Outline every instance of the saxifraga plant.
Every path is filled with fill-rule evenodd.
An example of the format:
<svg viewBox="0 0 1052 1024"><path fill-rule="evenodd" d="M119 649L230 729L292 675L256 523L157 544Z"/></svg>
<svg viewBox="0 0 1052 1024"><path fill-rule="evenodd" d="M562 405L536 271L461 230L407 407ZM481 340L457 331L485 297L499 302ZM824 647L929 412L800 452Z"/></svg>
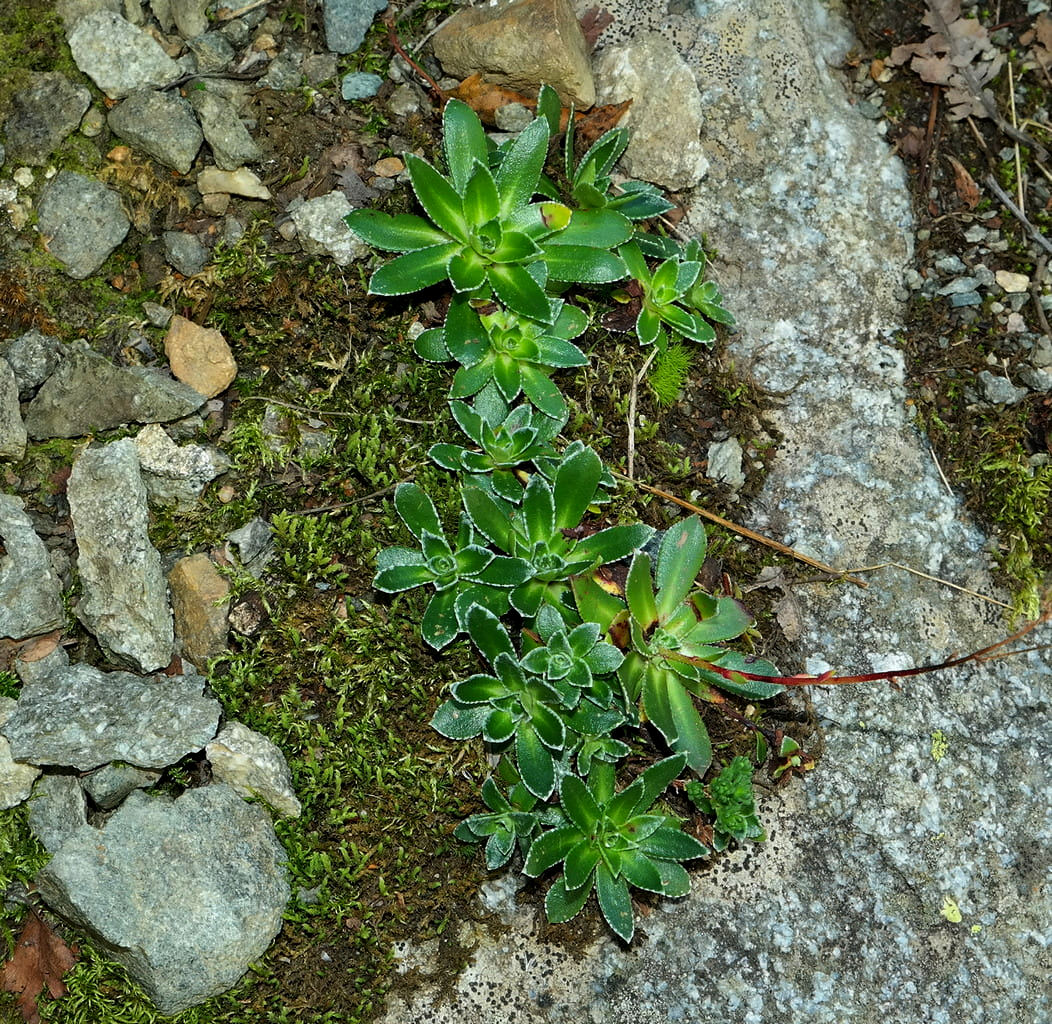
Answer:
<svg viewBox="0 0 1052 1024"><path fill-rule="evenodd" d="M559 99L545 86L538 99L538 117L516 138L499 148L491 146L476 115L458 100L447 103L443 125L448 177L419 157L406 156L411 182L427 218L357 209L346 221L367 243L400 254L374 272L369 286L374 295L404 295L447 280L455 293L444 326L421 333L416 348L425 360L458 362L449 400L453 418L473 446L442 442L431 449L432 461L461 477L461 509L455 542L450 541L431 498L416 484L402 483L394 503L418 547L389 547L378 554L375 588L392 594L427 585L435 590L421 621L423 639L438 650L466 632L489 666L452 686L431 724L449 739L483 739L496 766L480 794L487 810L468 817L455 831L463 841L484 842L487 866L500 869L518 850L531 877L559 870L544 902L550 921L571 920L595 892L602 916L624 942L635 934L631 888L680 897L690 889L683 863L711 853L660 804L667 787L688 770L687 793L701 812L712 817L713 848L764 837L755 812L749 759L736 757L706 786L713 751L698 703L723 703L722 692L760 702L791 687L894 679L990 657L1026 630L988 648L935 666L846 677L779 676L774 666L728 647L752 627L752 618L735 599L711 595L694 584L707 549L705 531L696 516L674 525L661 540L655 563L643 549L654 530L636 522L593 529L588 519L615 486L597 454L578 440L556 449L568 408L552 376L587 361L573 341L587 329L588 316L568 299L567 284L605 285L632 278L621 300L639 303L634 323L640 343L666 350L670 337L711 344L716 324L733 324L715 284L704 280L701 246L645 232L642 222L670 208L655 187L634 181L615 188L610 174L628 139L622 129L606 133L574 166L571 128L564 148L566 197L543 174L550 136L559 128ZM775 731L775 777L808 770L814 763L796 741ZM623 594L599 583L600 565L631 559ZM641 772L625 767L630 754L653 757L653 742L672 751ZM517 625L518 643L502 619ZM758 761L769 746L757 741Z"/></svg>

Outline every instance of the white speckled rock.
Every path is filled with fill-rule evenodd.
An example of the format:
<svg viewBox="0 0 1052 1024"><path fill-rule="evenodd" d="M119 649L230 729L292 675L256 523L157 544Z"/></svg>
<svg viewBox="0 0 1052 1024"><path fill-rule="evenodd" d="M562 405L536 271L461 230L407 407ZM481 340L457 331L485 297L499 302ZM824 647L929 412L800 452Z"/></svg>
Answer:
<svg viewBox="0 0 1052 1024"><path fill-rule="evenodd" d="M907 681L900 693L883 684L812 691L827 747L817 770L762 803L769 843L727 856L717 870L696 875L692 896L639 919L635 944L628 950L608 938L572 952L538 940L533 910L510 910L509 930L492 937L465 924L460 940L473 952L450 1000L437 1005L434 988L389 998L388 1024L476 1024L512 1018L520 1022L631 1024L757 1024L803 1019L818 1024L996 1024L1052 1020L1048 985L1049 693L1052 671L1047 655L1034 655ZM875 127L850 107L834 72L852 40L822 0L697 0L698 21L639 0L605 3L619 21L600 41L614 46L636 27L673 39L695 70L705 109L704 142L710 170L690 206L689 222L726 260L719 270L727 302L742 328L733 355L762 385L790 393L775 411L784 441L746 524L844 568L895 560L989 593L987 544L940 482L924 441L906 419L902 358L892 339L902 313L893 296L912 251L910 204L903 171ZM927 580L890 568L868 576L870 587L816 587L806 594L797 668L863 671L924 662L987 643L1006 632L1000 610ZM399 950L405 967L439 968L427 947ZM958 923L941 913L948 897L961 909Z"/></svg>

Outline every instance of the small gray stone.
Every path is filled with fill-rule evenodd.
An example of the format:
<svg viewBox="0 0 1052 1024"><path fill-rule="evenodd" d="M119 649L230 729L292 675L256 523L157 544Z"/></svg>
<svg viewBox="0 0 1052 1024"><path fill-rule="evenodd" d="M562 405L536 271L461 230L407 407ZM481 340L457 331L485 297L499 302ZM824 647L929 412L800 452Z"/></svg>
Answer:
<svg viewBox="0 0 1052 1024"><path fill-rule="evenodd" d="M62 73L50 72L35 76L32 86L15 94L12 100L12 113L4 126L8 155L14 162L41 167L63 140L77 128L90 103L90 94L86 88L72 84Z"/></svg>
<svg viewBox="0 0 1052 1024"><path fill-rule="evenodd" d="M939 295L954 295L967 292L975 291L979 284L978 280L973 277L958 277L937 290Z"/></svg>
<svg viewBox="0 0 1052 1024"><path fill-rule="evenodd" d="M291 774L284 756L278 747L266 737L233 720L226 724L212 742L207 745L206 754L212 766L214 778L231 786L236 792L245 797L259 797L282 815L298 818L302 807L294 792Z"/></svg>
<svg viewBox="0 0 1052 1024"><path fill-rule="evenodd" d="M111 762L84 776L81 782L82 788L97 806L103 810L110 810L117 806L131 793L138 789L149 789L162 777L162 772L139 768L119 762Z"/></svg>
<svg viewBox="0 0 1052 1024"><path fill-rule="evenodd" d="M206 89L192 89L189 94L190 103L198 115L205 138L212 150L217 166L224 170L233 171L245 164L259 161L262 157L262 152L240 120L231 104L217 94Z"/></svg>
<svg viewBox="0 0 1052 1024"><path fill-rule="evenodd" d="M1020 378L1030 390L1040 393L1052 392L1052 370L1024 366L1019 372Z"/></svg>
<svg viewBox="0 0 1052 1024"><path fill-rule="evenodd" d="M151 36L112 11L100 10L85 16L76 23L69 35L69 43L75 63L110 99L119 99L139 89L166 85L180 76L181 70L178 64L169 57Z"/></svg>
<svg viewBox="0 0 1052 1024"><path fill-rule="evenodd" d="M200 273L208 261L209 251L195 234L181 231L165 231L162 236L166 259L178 272L188 277Z"/></svg>
<svg viewBox="0 0 1052 1024"><path fill-rule="evenodd" d="M318 85L336 78L338 71L336 55L331 53L309 55L304 61L302 70L309 84Z"/></svg>
<svg viewBox="0 0 1052 1024"><path fill-rule="evenodd" d="M161 163L185 175L189 171L203 140L203 135L189 104L179 96L152 90L143 90L134 93L111 110L107 118L110 129L127 143L143 151Z"/></svg>
<svg viewBox="0 0 1052 1024"><path fill-rule="evenodd" d="M286 857L264 809L244 802L228 787L220 784L187 791L172 803L133 792L101 831L83 825L35 878L43 900L65 919L90 931L108 954L123 964L163 1014L175 1014L231 987L265 950L279 930L290 893L284 866Z"/></svg>
<svg viewBox="0 0 1052 1024"><path fill-rule="evenodd" d="M171 15L180 34L186 39L197 37L206 31L208 26L207 9L211 0L169 0Z"/></svg>
<svg viewBox="0 0 1052 1024"><path fill-rule="evenodd" d="M179 511L188 511L196 506L204 487L230 467L230 461L220 450L211 446L193 445L177 446L159 425L152 424L143 428L135 439L144 481L151 501L164 506L173 506Z"/></svg>
<svg viewBox="0 0 1052 1024"><path fill-rule="evenodd" d="M27 435L20 411L18 382L11 366L5 359L0 358L0 461L5 460L19 461L25 455Z"/></svg>
<svg viewBox="0 0 1052 1024"><path fill-rule="evenodd" d="M344 218L353 208L342 191L335 190L325 195L305 201L289 203L288 211L296 226L300 243L306 253L330 255L338 265L345 266L366 255L370 248L344 223Z"/></svg>
<svg viewBox="0 0 1052 1024"><path fill-rule="evenodd" d="M18 805L28 798L35 782L40 773L40 769L34 765L13 761L9 744L4 736L0 733L0 810L4 810ZM0 697L0 731L17 706L15 699L8 697Z"/></svg>
<svg viewBox="0 0 1052 1024"><path fill-rule="evenodd" d="M942 275L949 276L961 274L968 269L960 258L956 256L945 256L936 260L934 264L936 270Z"/></svg>
<svg viewBox="0 0 1052 1024"><path fill-rule="evenodd" d="M162 769L203 748L215 736L221 711L217 701L203 695L207 683L202 676L140 676L125 672L104 672L83 663L56 670L43 679L23 686L16 709L0 730L7 737L14 759L28 763L90 770L115 760L150 769Z"/></svg>
<svg viewBox="0 0 1052 1024"><path fill-rule="evenodd" d="M968 307L981 305L982 298L979 292L973 290L956 293L950 296L950 305L954 308Z"/></svg>
<svg viewBox="0 0 1052 1024"><path fill-rule="evenodd" d="M66 488L78 549L77 562L82 591L75 614L108 651L146 673L168 666L173 656L173 619L167 598L167 588L159 554L149 541L147 498L134 441L128 438L85 449L75 461ZM133 760L115 755L99 762L115 759Z"/></svg>
<svg viewBox="0 0 1052 1024"><path fill-rule="evenodd" d="M44 334L35 328L17 337L0 342L0 355L9 363L17 381L20 394L26 396L37 388L59 365L63 352L63 345L58 339Z"/></svg>
<svg viewBox="0 0 1052 1024"><path fill-rule="evenodd" d="M360 47L375 16L387 6L386 0L326 0L324 7L324 27L327 46L333 52L341 54L353 53Z"/></svg>
<svg viewBox="0 0 1052 1024"><path fill-rule="evenodd" d="M375 96L384 81L376 74L365 72L354 72L344 76L341 83L341 94L343 99L348 101L363 100Z"/></svg>
<svg viewBox="0 0 1052 1024"><path fill-rule="evenodd" d="M200 73L214 73L224 70L233 60L235 55L233 47L224 35L217 31L210 31L193 38L187 39L186 44L193 55L197 65L196 70Z"/></svg>
<svg viewBox="0 0 1052 1024"><path fill-rule="evenodd" d="M978 373L978 379L982 386L984 398L994 404L1015 405L1027 396L1028 392L1027 388L1017 388L1006 378L985 370Z"/></svg>
<svg viewBox="0 0 1052 1024"><path fill-rule="evenodd" d="M287 45L271 63L266 73L259 81L260 86L278 91L284 91L297 89L301 86L303 79L302 65L306 54L296 46Z"/></svg>
<svg viewBox="0 0 1052 1024"><path fill-rule="evenodd" d="M68 774L45 774L37 782L33 789L29 804L28 823L31 830L50 853L55 854L70 835L87 822L87 809L85 795L76 777Z"/></svg>
<svg viewBox="0 0 1052 1024"><path fill-rule="evenodd" d="M25 411L26 430L32 438L77 437L133 422L167 422L185 417L201 406L206 398L192 388L157 371L142 367L117 367L82 343L70 347L69 355L43 384Z"/></svg>
<svg viewBox="0 0 1052 1024"><path fill-rule="evenodd" d="M524 129L534 118L534 112L520 103L509 103L496 109L494 116L496 126L503 131L512 132L518 132Z"/></svg>
<svg viewBox="0 0 1052 1024"><path fill-rule="evenodd" d="M47 186L39 203L38 227L50 254L66 265L66 273L75 279L84 279L98 270L113 250L124 240L131 223L123 210L118 195L96 180L75 172L63 171Z"/></svg>
<svg viewBox="0 0 1052 1024"><path fill-rule="evenodd" d="M166 307L146 300L143 304L143 312L151 324L156 327L163 329L167 327L173 315L173 311Z"/></svg>
<svg viewBox="0 0 1052 1024"><path fill-rule="evenodd" d="M737 439L733 436L723 441L712 443L707 450L708 465L707 474L710 478L726 484L732 490L739 490L744 484L746 479L742 468L743 450Z"/></svg>
<svg viewBox="0 0 1052 1024"><path fill-rule="evenodd" d="M264 520L257 517L227 535L227 540L236 547L239 561L242 568L250 574L258 578L264 568L274 556L275 550L273 538L273 528Z"/></svg>
<svg viewBox="0 0 1052 1024"><path fill-rule="evenodd" d="M61 584L53 571L46 547L34 530L21 499L12 495L0 494L0 637L19 639L43 634L64 626L66 617L62 599Z"/></svg>

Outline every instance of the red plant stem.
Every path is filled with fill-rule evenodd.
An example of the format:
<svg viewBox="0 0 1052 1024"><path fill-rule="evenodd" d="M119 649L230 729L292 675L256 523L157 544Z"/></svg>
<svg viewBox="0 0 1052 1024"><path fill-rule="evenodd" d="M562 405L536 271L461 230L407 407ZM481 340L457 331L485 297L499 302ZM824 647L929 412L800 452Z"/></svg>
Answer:
<svg viewBox="0 0 1052 1024"><path fill-rule="evenodd" d="M407 62L414 71L429 83L431 90L432 98L440 108L444 107L446 96L438 84L407 52L401 44L396 32L393 18L386 21L390 42L395 51Z"/></svg>
<svg viewBox="0 0 1052 1024"><path fill-rule="evenodd" d="M1052 606L1038 618L1011 635L995 643L966 655L953 657L943 662L898 670L891 670L847 676L834 676L831 670L818 676L799 674L788 676L770 676L726 668L700 658L678 655L673 652L663 652L669 659L685 661L734 681L741 679L764 682L788 687L814 685L832 686L875 681L894 681L900 678L925 674L955 667L972 662L981 662L1049 648L1052 644L1044 644L1011 651L1000 651L1003 647L1020 639L1039 625L1052 619Z"/></svg>

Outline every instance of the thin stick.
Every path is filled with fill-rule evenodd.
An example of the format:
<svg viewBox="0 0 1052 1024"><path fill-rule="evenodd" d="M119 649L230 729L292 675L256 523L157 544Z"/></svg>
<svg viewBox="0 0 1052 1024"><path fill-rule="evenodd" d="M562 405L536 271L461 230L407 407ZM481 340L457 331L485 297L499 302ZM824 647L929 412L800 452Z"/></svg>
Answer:
<svg viewBox="0 0 1052 1024"><path fill-rule="evenodd" d="M933 447L929 446L929 451L939 475L949 495L952 497L953 493L952 489L943 471Z"/></svg>
<svg viewBox="0 0 1052 1024"><path fill-rule="evenodd" d="M1052 336L1052 332L1041 301L1042 296L1041 291L1044 281L1048 257L1043 255L1038 259L1031 282L1029 290L1042 331L1047 335Z"/></svg>
<svg viewBox="0 0 1052 1024"><path fill-rule="evenodd" d="M408 53L403 47L396 33L394 19L385 20L388 29L389 41L394 49L418 75L425 79L431 88L432 98L440 108L444 107L447 98L444 92L438 84Z"/></svg>
<svg viewBox="0 0 1052 1024"><path fill-rule="evenodd" d="M1018 141L1014 141L1014 157L1016 172L1017 195L1019 208L1025 212L1025 204L1023 178L1023 173L1020 155L1020 149ZM1010 59L1008 65L1008 77L1011 121L1014 128L1018 128L1015 102L1013 69Z"/></svg>
<svg viewBox="0 0 1052 1024"><path fill-rule="evenodd" d="M895 562L885 562L876 565L857 567L845 571L853 573L868 572L890 567L897 568L930 581L935 582L968 595L1009 610L1014 610L1012 605L1006 603L942 578L928 574L904 564Z"/></svg>
<svg viewBox="0 0 1052 1024"><path fill-rule="evenodd" d="M1022 224L1030 235L1032 239L1052 255L1052 244L1028 219L1025 214L999 184L993 175L989 173L984 180L987 185Z"/></svg>
<svg viewBox="0 0 1052 1024"><path fill-rule="evenodd" d="M289 511L290 515L310 515L349 508L369 500L383 496L395 490L403 481L399 482L369 494L344 502L329 505ZM405 480L410 480L413 478L408 476Z"/></svg>
<svg viewBox="0 0 1052 1024"><path fill-rule="evenodd" d="M843 571L831 567L776 541L750 530L665 491L634 480L614 470L613 475L630 482L640 489L674 503L746 538L769 547L781 553L811 566L835 578L842 578L863 588L869 587L866 582L848 575Z"/></svg>
<svg viewBox="0 0 1052 1024"><path fill-rule="evenodd" d="M646 360L638 374L633 377L630 391L628 417L627 462L627 476L629 480L633 480L634 472L635 438L635 425L638 388L657 353L656 346Z"/></svg>
<svg viewBox="0 0 1052 1024"><path fill-rule="evenodd" d="M238 17L270 2L270 0L253 0L250 3L236 10L232 10L224 8L220 8L216 13L217 19L225 21L230 20Z"/></svg>

